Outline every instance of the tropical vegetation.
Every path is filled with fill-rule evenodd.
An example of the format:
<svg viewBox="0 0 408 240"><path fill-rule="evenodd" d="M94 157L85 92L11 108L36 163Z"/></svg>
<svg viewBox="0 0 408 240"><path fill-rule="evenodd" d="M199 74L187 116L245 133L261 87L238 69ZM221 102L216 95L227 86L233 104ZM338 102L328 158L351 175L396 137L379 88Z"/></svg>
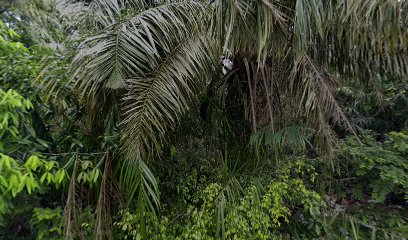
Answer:
<svg viewBox="0 0 408 240"><path fill-rule="evenodd" d="M408 39L408 1L402 0L173 0L2 0L0 11L0 239L408 239Z"/></svg>

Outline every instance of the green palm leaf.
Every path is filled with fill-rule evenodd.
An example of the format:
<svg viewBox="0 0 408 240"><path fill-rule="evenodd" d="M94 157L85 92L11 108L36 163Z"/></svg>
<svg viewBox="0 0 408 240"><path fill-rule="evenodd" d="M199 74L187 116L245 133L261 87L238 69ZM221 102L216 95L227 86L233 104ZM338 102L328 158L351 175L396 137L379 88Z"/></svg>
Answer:
<svg viewBox="0 0 408 240"><path fill-rule="evenodd" d="M146 156L152 151L160 149L159 140L158 136L162 137L169 128L174 127L178 119L189 107L191 102L194 98L203 88L209 80L213 58L208 46L208 40L202 37L197 34L189 37L168 55L166 60L153 71L152 76L148 77L129 80L130 91L124 99L125 107L125 133L124 138L128 148L134 157Z"/></svg>
<svg viewBox="0 0 408 240"><path fill-rule="evenodd" d="M192 35L183 42L173 52L168 55L166 60L154 71L152 76L148 78L141 78L129 80L130 89L127 95L123 100L125 105L125 118L123 122L123 137L124 147L127 158L121 173L123 185L128 187L131 199L138 189L138 198L144 198L138 202L146 202L148 196L152 197L153 202L142 203L152 210L159 205L157 188L153 176L149 174L147 166L143 163L142 159L150 158L155 155L160 154L161 145L160 141L168 130L175 126L179 117L187 111L196 94L202 90L210 76L210 64L212 59L207 46L208 42L200 36ZM142 181L139 173L149 176ZM143 182L143 185L137 182Z"/></svg>
<svg viewBox="0 0 408 240"><path fill-rule="evenodd" d="M145 162L151 159L153 148L156 152L160 149L159 140L168 128L174 126L177 118L187 110L192 99L194 91L199 91L205 85L205 76L209 76L209 64L211 59L208 48L208 39L204 36L200 37L198 19L201 19L203 7L197 1L183 1L165 4L150 8L143 4L139 6L137 14L129 17L123 12L127 5L121 2L113 1L98 1L98 7L104 10L99 14L103 16L101 25L107 25L100 34L88 38L80 44L78 53L73 62L74 71L71 81L79 91L80 95L88 99L87 103L105 105L104 101L112 100L99 96L111 92L119 93L128 92L123 99L124 112L123 131L125 158L121 165L120 182L126 191L129 199L137 198L137 206L142 211L155 212L160 206L157 182L152 173ZM118 99L108 106L116 107L120 100Z"/></svg>
<svg viewBox="0 0 408 240"><path fill-rule="evenodd" d="M76 70L73 74L72 80L76 82L83 95L97 92L99 87L111 89L120 89L125 87L125 79L142 76L156 68L160 61L162 54L168 52L181 40L185 37L189 30L194 29L195 20L201 8L199 4L192 1L184 1L178 3L168 4L144 10L135 16L112 24L100 34L89 38L82 42L77 55L74 59L73 64Z"/></svg>

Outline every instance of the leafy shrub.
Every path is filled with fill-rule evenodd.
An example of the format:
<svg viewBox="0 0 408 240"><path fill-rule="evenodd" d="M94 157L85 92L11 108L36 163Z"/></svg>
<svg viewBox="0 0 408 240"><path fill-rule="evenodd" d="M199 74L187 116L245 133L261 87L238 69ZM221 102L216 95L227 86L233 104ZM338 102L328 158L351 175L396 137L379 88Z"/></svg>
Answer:
<svg viewBox="0 0 408 240"><path fill-rule="evenodd" d="M60 206L54 209L46 208L35 208L32 216L30 222L32 228L35 231L36 239L40 240L45 239L63 239L63 226L64 222L63 215L63 211Z"/></svg>
<svg viewBox="0 0 408 240"><path fill-rule="evenodd" d="M144 222L142 224L145 226L141 226L140 217L137 213L132 213L127 210L120 210L118 216L119 214L119 220L114 223L114 226L120 231L116 234L117 238L134 240L149 239L157 240L174 239L174 237L170 237L172 232L168 233L168 227L169 221L167 217L158 218L154 216L150 215L143 215Z"/></svg>
<svg viewBox="0 0 408 240"><path fill-rule="evenodd" d="M360 137L361 144L355 137L348 137L339 145L338 152L338 161L345 167L340 170L344 178L351 179L350 183L351 189L344 189L346 193L349 193L349 197L356 200L368 200L367 197L379 202L383 202L387 199L392 200L391 197L398 199L399 196L405 196L408 201L408 135L404 132L392 132L383 136L384 141L378 141L374 138L372 133L368 133Z"/></svg>

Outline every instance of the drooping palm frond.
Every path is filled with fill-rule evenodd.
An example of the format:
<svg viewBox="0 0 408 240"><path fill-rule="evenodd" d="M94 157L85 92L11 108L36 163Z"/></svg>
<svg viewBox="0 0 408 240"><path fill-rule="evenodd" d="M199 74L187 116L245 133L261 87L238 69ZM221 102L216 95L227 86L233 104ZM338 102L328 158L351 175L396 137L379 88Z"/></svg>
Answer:
<svg viewBox="0 0 408 240"><path fill-rule="evenodd" d="M147 212L153 213L155 215L160 208L160 204L158 184L153 174L144 161L140 158L136 159L127 159L122 165L120 173L120 182L122 186L128 187L127 192L130 200L136 199L136 205L139 213L141 214ZM143 216L139 216L142 218L139 220L144 221ZM133 201L129 201L129 205L130 203Z"/></svg>
<svg viewBox="0 0 408 240"><path fill-rule="evenodd" d="M336 84L332 76L322 68L314 64L308 56L303 56L296 61L292 74L292 78L291 89L293 94L298 95L300 102L300 104L305 107L298 110L304 110L304 114L308 116L312 116L314 111L319 111L329 115L326 117L332 118L335 123L343 125L348 131L353 132L353 128L348 119L337 102L333 94L333 85Z"/></svg>
<svg viewBox="0 0 408 240"><path fill-rule="evenodd" d="M277 1L220 1L214 1L213 9L212 33L216 36L226 53L231 55L235 65L246 69L247 74L239 78L248 81L248 105L254 133L256 131L266 106L273 110L271 99L284 99L288 97L285 87L297 95L296 99L290 100L291 104L302 106L305 116L311 116L307 123L316 129L322 139L326 139L326 146L330 146L332 142L331 124L341 125L352 133L353 128L334 97L332 87L335 83L326 69L343 74L357 74L376 73L405 74L406 66L404 62L406 57L405 44L406 29L403 24L406 19L406 3L395 1L374 1L370 3L363 1L333 1L311 0ZM291 76L280 74L279 78L288 78L292 80L286 83L269 75L262 78L267 67L274 68L276 72L283 73L293 71L299 76L295 79ZM284 62L291 58L283 68L275 69L275 62ZM279 81L281 82L277 92L272 92L270 86ZM389 20L396 31L383 25L383 19ZM269 110L269 121L273 127L274 116L273 111ZM266 96L266 102L259 100L259 95ZM285 39L286 43L279 42L280 38ZM246 64L239 63L243 58ZM399 51L389 51L393 49L399 49ZM286 108L281 105L276 108ZM257 62L252 61L256 56ZM378 62L370 64L373 60ZM382 54L386 51L390 54Z"/></svg>
<svg viewBox="0 0 408 240"><path fill-rule="evenodd" d="M126 131L124 136L128 149L133 148L132 155L136 158L149 155L149 152L157 152L160 148L160 139L169 128L173 127L177 120L189 107L196 94L201 91L208 81L211 74L211 65L213 58L208 46L208 40L201 36L196 35L192 35L183 42L168 55L166 60L154 71L151 77L134 79L129 81L130 91L124 99L125 107L125 119L123 123L126 127Z"/></svg>
<svg viewBox="0 0 408 240"><path fill-rule="evenodd" d="M118 23L122 21L126 21L134 16L138 14L142 11L157 6L162 5L166 1L142 0L96 0L91 3L88 7L86 12L83 16L81 20L85 27L88 27L92 28L92 32L102 31L112 25ZM81 31L87 31L87 29L85 28ZM83 27L79 26L81 29Z"/></svg>
<svg viewBox="0 0 408 240"><path fill-rule="evenodd" d="M123 131L125 158L121 163L120 182L130 200L136 199L136 203L140 214L147 211L154 214L160 207L158 186L155 178L145 162L149 160L152 152L157 153L161 147L157 144L167 128L173 126L179 116L188 109L194 91L199 91L205 83L205 79L200 83L198 76L208 76L211 58L208 49L206 36L200 36L198 20L202 13L202 6L196 1L183 1L161 5L151 8L144 5L139 8L139 12L134 16L122 16L123 4L118 2L111 6L102 6L113 2L99 1L100 7L104 9L105 22L113 22L98 35L88 38L80 45L80 49L73 63L76 69L71 80L84 98L88 99L87 104L101 106L92 108L97 111L105 106L115 107L119 105L119 94L129 92L123 99L124 112ZM118 100L112 104L106 104L109 95Z"/></svg>
<svg viewBox="0 0 408 240"><path fill-rule="evenodd" d="M252 57L256 56L260 62L264 62L270 56L284 49L285 42L283 37L288 33L289 23L288 9L285 4L278 0L273 0L247 1L239 0L233 1L219 0L214 1L212 11L211 32L219 42L222 49L226 54L234 54L238 53L246 55L248 57ZM270 49L275 49L278 51L272 52Z"/></svg>
<svg viewBox="0 0 408 240"><path fill-rule="evenodd" d="M298 112L299 116L306 116L309 123L317 132L318 143L320 146L320 150L325 150L328 157L332 156L332 142L333 140L331 128L329 124L330 121L343 127L350 132L355 134L354 129L333 95L333 86L336 82L329 73L322 68L314 64L310 58L304 55L299 58L295 63L291 76L291 93L298 103Z"/></svg>
<svg viewBox="0 0 408 240"><path fill-rule="evenodd" d="M319 0L297 0L294 11L295 11L294 20L294 27L293 31L295 44L294 44L296 52L300 53L308 50L314 40L316 36L313 34L317 34L317 36L323 38L324 25L324 18L325 10L323 5L323 1Z"/></svg>
<svg viewBox="0 0 408 240"><path fill-rule="evenodd" d="M76 215L76 206L77 208L76 199L76 191L78 164L78 156L75 156L75 161L70 181L67 198L66 204L64 212L65 212L65 232L64 234L66 239L75 239L76 235L76 229L75 225Z"/></svg>
<svg viewBox="0 0 408 240"><path fill-rule="evenodd" d="M74 60L73 64L76 70L73 75L73 80L77 83L83 94L96 92L99 87L111 89L123 89L125 86L125 80L134 77L142 76L156 68L160 61L162 53L171 51L172 47L185 37L189 30L194 29L194 25L196 18L199 14L201 6L193 1L184 1L182 2L163 5L153 8L146 9L135 16L117 23L111 25L100 34L86 39L79 47L79 51Z"/></svg>
<svg viewBox="0 0 408 240"><path fill-rule="evenodd" d="M125 87L124 80L128 77L136 75L139 72L143 72L148 66L142 64L143 61L155 61L154 53L148 44L141 48L146 52L142 52L139 47L140 44L146 44L145 39L139 34L126 26L119 26L120 28L113 32L104 33L86 40L79 48L82 48L74 60L74 63L77 67L77 72L73 75L82 81L79 82L79 88L83 90L82 94L93 93L97 92L99 87L114 89L120 89ZM85 49L84 45L90 45L91 47ZM81 76L78 76L82 70Z"/></svg>
<svg viewBox="0 0 408 240"><path fill-rule="evenodd" d="M123 185L128 186L131 199L137 192L138 203L152 211L153 207L157 208L159 204L157 186L153 176L148 169L143 160L160 153L161 146L160 142L168 130L175 126L180 116L187 111L196 93L202 91L210 74L212 58L208 51L208 44L202 36L193 35L180 44L154 72L151 77L130 80L129 84L130 88L129 92L124 99L125 111L123 138L125 146L126 158L121 175ZM143 183L137 183L146 178ZM152 203L149 198L153 199Z"/></svg>
<svg viewBox="0 0 408 240"><path fill-rule="evenodd" d="M68 74L70 70L70 65L69 63L71 58L66 51L63 53L56 51L45 56L41 59L43 66L32 83L32 84L41 95L46 103L52 102L57 105L59 101L58 100L62 98L64 94L66 95L71 94L74 89L74 86L68 84ZM62 106L60 107L64 108L66 107Z"/></svg>
<svg viewBox="0 0 408 240"><path fill-rule="evenodd" d="M311 0L296 0L294 35L296 51L301 54L305 52L320 64L329 65L341 73L361 77L372 77L379 73L387 73L396 76L407 76L407 40L408 32L406 26L408 6L406 1L381 0L365 1L353 1L341 0L333 1Z"/></svg>
<svg viewBox="0 0 408 240"><path fill-rule="evenodd" d="M199 3L192 1L184 1L148 8L142 4L137 15L121 19L117 19L100 33L85 40L80 44L78 53L72 63L74 71L68 85L74 85L79 95L83 97L90 111L94 113L93 122L101 118L100 114L117 118L120 95L124 93L126 85L125 80L130 78L143 77L157 67L165 54L172 50L189 32L197 28L197 21L203 8ZM106 10L114 7L121 12L126 5L119 1L97 1L98 7L104 9L110 17L114 19L116 10ZM132 1L136 7L138 1ZM105 119L110 121L111 117Z"/></svg>
<svg viewBox="0 0 408 240"><path fill-rule="evenodd" d="M271 148L273 151L277 151L281 154L288 151L298 151L296 152L304 151L306 148L307 140L304 131L301 127L291 126L283 128L278 131L274 131L268 126L259 130L251 136L250 142L250 146L256 151L258 151L264 146Z"/></svg>
<svg viewBox="0 0 408 240"><path fill-rule="evenodd" d="M348 50L349 55L345 57L345 61L350 61L348 69L355 73L372 74L379 71L385 71L396 76L407 76L408 71L407 67L408 33L406 26L407 22L406 16L408 9L406 1L382 1L378 0L372 1L354 1L350 3L344 0L338 2L336 12L340 12L339 16L338 25L332 27L336 31L335 35L339 42L342 38L348 39L342 45L341 51Z"/></svg>
<svg viewBox="0 0 408 240"><path fill-rule="evenodd" d="M112 161L109 151L105 157L104 168L99 194L96 210L95 234L97 239L113 239L112 224L112 219L110 214L111 208L111 202L113 191L113 185L112 180L113 182L112 169Z"/></svg>
<svg viewBox="0 0 408 240"><path fill-rule="evenodd" d="M244 1L216 1L215 12L219 11L231 17L218 18L216 21L225 28L224 32L218 27L215 32L217 36L223 33L224 49L234 56L234 62L238 67L245 68L246 76L241 74L240 78L248 82L247 93L250 119L254 133L258 131L258 127L268 123L275 132L274 128L280 129L279 125L286 127L287 123L282 122L282 114L289 118L293 111L292 107L296 105L306 106L306 116L313 115L313 119L307 123L317 130L319 135L324 134L325 143L332 142L332 131L328 123L331 118L345 126L352 132L352 128L331 92L332 79L315 64L309 65L307 73L313 73L304 77L293 78L289 76L293 63L295 68L299 67L296 62L297 58L307 52L316 37L323 38L325 26L324 20L325 16L324 5L316 1L301 0L297 1ZM298 94L297 98L288 100L291 90ZM295 47L290 46L290 39L294 39ZM293 57L295 63L286 60ZM285 77L295 81L283 81ZM279 62L288 64L279 66ZM302 124L302 118L296 124ZM224 10L219 10L218 7L224 7ZM228 32L229 26L233 29ZM243 59L244 64L239 64ZM281 115L279 120L277 113ZM334 113L329 116L330 111ZM253 61L254 57L258 61Z"/></svg>

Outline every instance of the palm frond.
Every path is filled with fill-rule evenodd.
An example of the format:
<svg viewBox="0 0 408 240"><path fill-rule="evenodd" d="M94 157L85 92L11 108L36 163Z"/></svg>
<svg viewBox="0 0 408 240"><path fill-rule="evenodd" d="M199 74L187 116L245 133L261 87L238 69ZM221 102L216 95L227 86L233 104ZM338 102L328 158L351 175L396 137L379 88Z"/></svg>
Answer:
<svg viewBox="0 0 408 240"><path fill-rule="evenodd" d="M125 104L125 118L123 123L126 127L123 137L125 141L125 148L127 148L133 159L149 155L149 153L160 151L160 138L164 136L165 132L176 124L180 116L189 109L191 102L209 81L209 77L211 74L211 64L213 61L213 56L208 47L209 41L198 33L187 38L167 56L163 63L156 68L150 77L134 79L129 80L130 91L123 100Z"/></svg>
<svg viewBox="0 0 408 240"><path fill-rule="evenodd" d="M85 17L85 22L89 23L89 26L99 30L102 30L112 25L121 21L126 21L126 18L136 15L142 11L153 7L157 4L163 3L163 1L143 0L97 0L92 2L88 9L87 13Z"/></svg>
<svg viewBox="0 0 408 240"><path fill-rule="evenodd" d="M318 33L318 37L323 37L324 32L324 25L323 27L325 10L323 4L324 1L320 0L297 0L295 7L294 32L295 47L297 53L301 53L308 50L313 42L314 34Z"/></svg>
<svg viewBox="0 0 408 240"><path fill-rule="evenodd" d="M76 159L74 165L73 170L70 181L65 209L64 211L65 213L65 237L70 240L75 239L76 235L76 229L75 225L76 215L76 206L77 208L76 199L76 188L78 165L78 156L75 156Z"/></svg>
<svg viewBox="0 0 408 240"><path fill-rule="evenodd" d="M72 81L76 82L83 95L89 93L97 92L98 87L113 89L123 89L125 86L125 80L134 77L140 77L156 68L160 61L163 52L167 53L184 38L189 31L194 29L194 25L202 5L192 1L184 1L178 3L168 4L144 10L135 16L126 20L112 24L100 34L95 36L90 37L80 44L78 53L73 62L74 67L76 70L73 74Z"/></svg>
<svg viewBox="0 0 408 240"><path fill-rule="evenodd" d="M286 150L291 150L299 152L305 150L307 141L303 128L295 126L291 126L285 127L276 132L272 130L269 126L268 126L259 130L251 136L250 145L255 151L259 152L260 149L265 146L270 148L275 151L282 153Z"/></svg>
<svg viewBox="0 0 408 240"><path fill-rule="evenodd" d="M218 196L216 208L216 232L217 234L219 239L225 239L225 230L226 232L225 225L225 219L226 205L227 201L225 197L224 192L221 192Z"/></svg>
<svg viewBox="0 0 408 240"><path fill-rule="evenodd" d="M111 202L113 190L112 177L112 165L110 153L106 153L104 164L105 164L101 183L100 188L98 200L96 208L96 214L95 231L97 239L113 239L112 226L112 219L110 214L111 206Z"/></svg>
<svg viewBox="0 0 408 240"><path fill-rule="evenodd" d="M120 182L121 186L125 189L129 199L137 198L136 202L139 213L150 212L154 214L156 213L156 210L160 209L160 200L159 195L158 184L153 174L145 163L141 158L128 160L122 163L120 178ZM130 204L132 201L127 202Z"/></svg>
<svg viewBox="0 0 408 240"><path fill-rule="evenodd" d="M74 90L74 86L68 84L68 74L70 70L70 66L69 62L71 58L68 54L68 52L61 53L56 51L46 56L41 59L43 66L31 84L36 87L36 89L43 97L44 101L48 103L52 101L55 104L59 102L58 100L63 97L64 93L69 94Z"/></svg>
<svg viewBox="0 0 408 240"><path fill-rule="evenodd" d="M305 106L304 110L306 115L309 115L316 109L326 113L330 113L329 117L333 118L334 122L343 125L349 132L354 132L353 127L337 102L333 94L333 85L336 84L335 80L328 72L314 64L308 56L302 56L295 64L293 76L300 73L301 82L297 87L301 87L303 91L294 91L298 93L302 93L300 100L301 104ZM295 83L292 81L292 86L296 87Z"/></svg>
<svg viewBox="0 0 408 240"><path fill-rule="evenodd" d="M321 63L331 66L343 74L361 77L368 79L385 72L395 76L406 76L408 72L407 64L407 42L408 32L406 26L408 6L405 1L385 1L381 0L365 1L353 1L341 0L333 1L311 0L297 0L295 11L294 36L296 53L301 55L305 52Z"/></svg>
<svg viewBox="0 0 408 240"><path fill-rule="evenodd" d="M240 53L251 57L256 56L261 63L265 62L267 58L273 54L270 50L278 45L277 50L282 49L282 46L285 45L285 41L281 41L280 37L288 33L289 23L289 17L287 13L287 8L280 1L274 0L247 1L241 0L230 1L223 0L219 0L214 2L212 10L212 18L210 30L222 47L225 54L235 54Z"/></svg>
<svg viewBox="0 0 408 240"><path fill-rule="evenodd" d="M125 118L123 123L125 127L123 133L124 149L126 153L126 159L123 165L121 176L122 186L126 186L129 190L129 198L132 199L137 193L139 208L153 212L159 205L157 182L143 160L151 158L154 154L160 154L160 142L168 129L174 127L178 119L189 107L194 95L201 91L207 82L207 78L210 74L210 64L212 59L207 48L208 43L202 36L192 35L183 42L167 56L166 60L154 71L152 77L129 80L130 91L123 100L125 105Z"/></svg>
<svg viewBox="0 0 408 240"><path fill-rule="evenodd" d="M335 81L327 71L313 63L311 59L307 56L303 54L295 63L291 76L291 92L300 105L298 114L303 115L308 117L308 121L314 125L321 139L325 141L324 149L331 149L330 144L332 143L330 126L328 124L330 120L339 125L342 126L351 133L355 134L354 129L333 95L333 91L332 87Z"/></svg>
<svg viewBox="0 0 408 240"><path fill-rule="evenodd" d="M226 182L215 200L215 204L216 212L215 210L216 218L216 233L220 239L225 239L226 229L225 225L226 219L227 209L236 207L240 202L241 197L244 195L244 190L239 181L235 176L229 176Z"/></svg>

